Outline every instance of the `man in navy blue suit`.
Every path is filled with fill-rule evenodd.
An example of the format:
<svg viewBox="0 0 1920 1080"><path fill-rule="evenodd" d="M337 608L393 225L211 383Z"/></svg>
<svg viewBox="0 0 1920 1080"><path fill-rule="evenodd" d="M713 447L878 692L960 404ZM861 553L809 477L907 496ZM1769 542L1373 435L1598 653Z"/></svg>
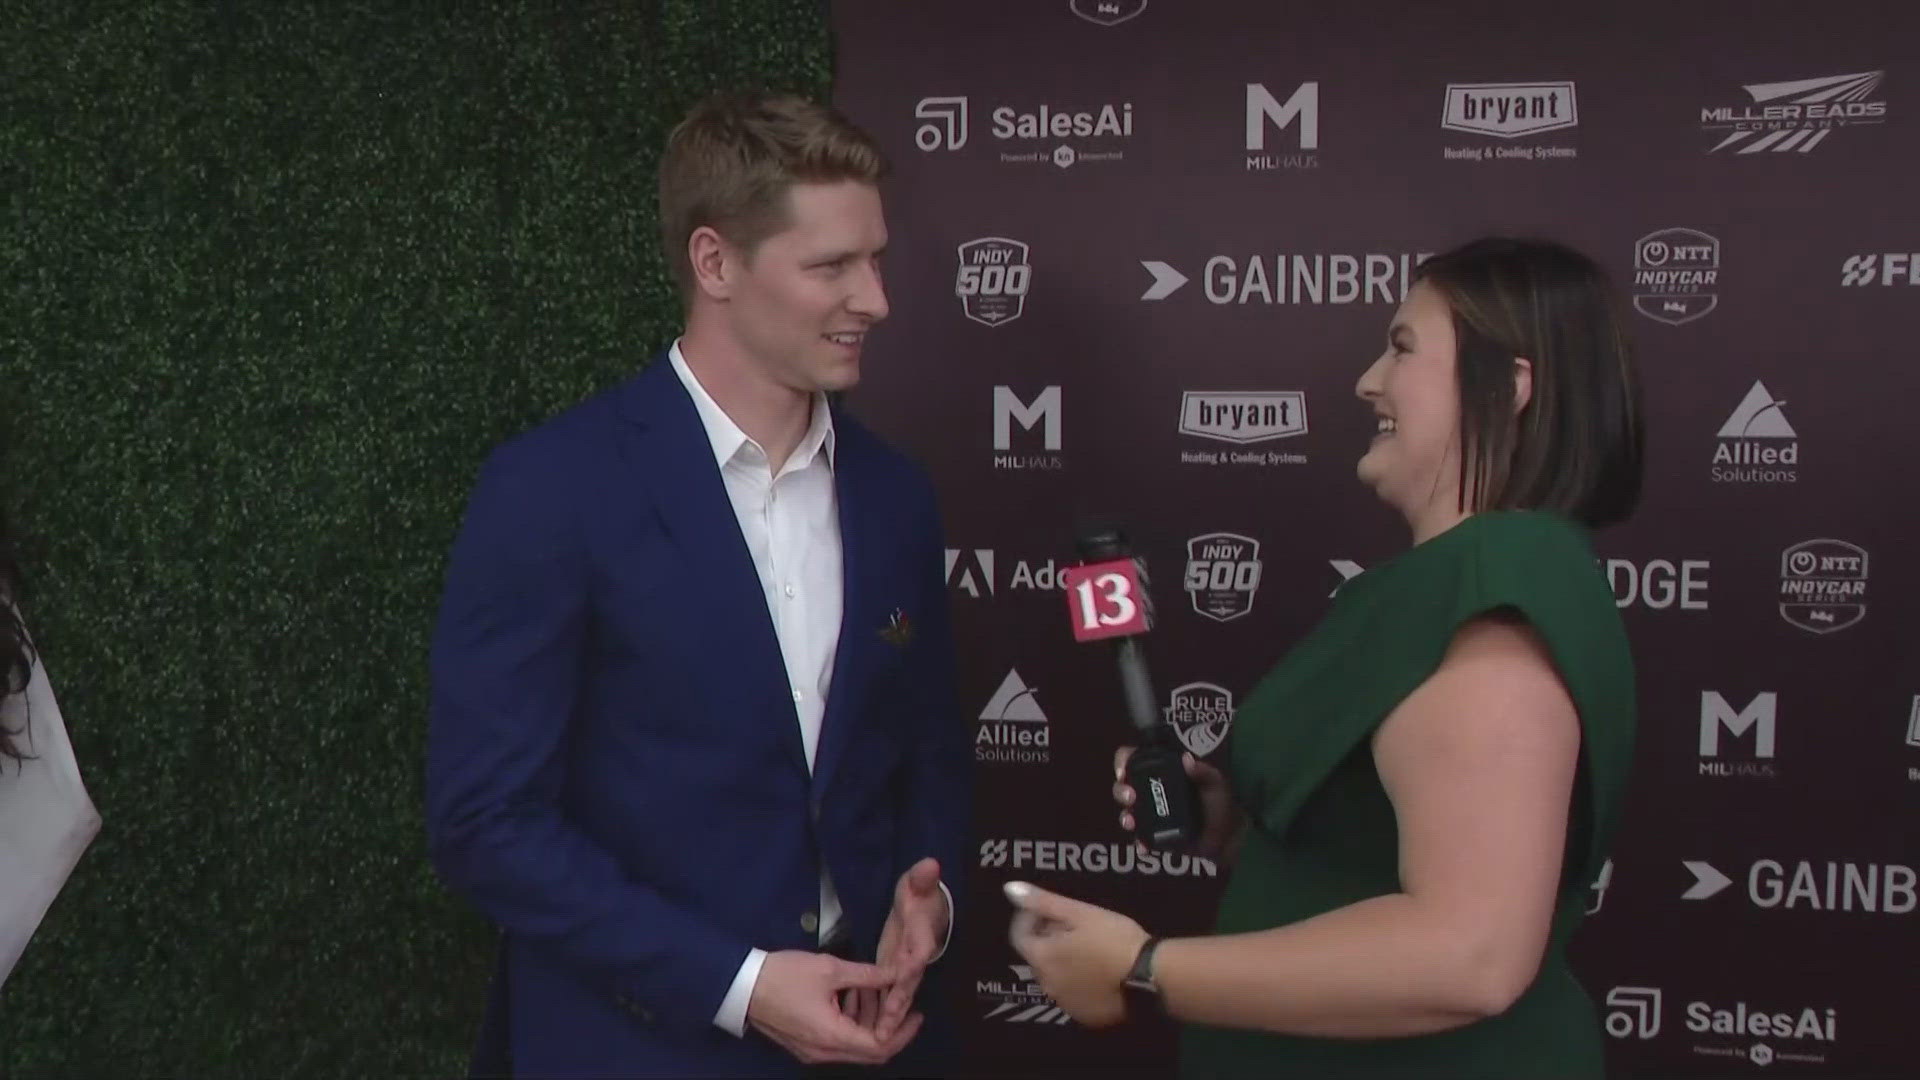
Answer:
<svg viewBox="0 0 1920 1080"><path fill-rule="evenodd" d="M453 551L434 637L426 809L431 858L444 880L502 929L502 947L477 1062L522 1077L787 1076L887 1065L929 1075L925 971L945 952L970 818L970 747L956 708L940 523L925 475L828 399L856 383L868 330L888 313L879 267L887 237L878 185L887 167L872 140L832 111L790 96L719 97L698 107L669 137L658 189L663 238L686 305L684 334L635 376L496 448L481 470Z"/></svg>

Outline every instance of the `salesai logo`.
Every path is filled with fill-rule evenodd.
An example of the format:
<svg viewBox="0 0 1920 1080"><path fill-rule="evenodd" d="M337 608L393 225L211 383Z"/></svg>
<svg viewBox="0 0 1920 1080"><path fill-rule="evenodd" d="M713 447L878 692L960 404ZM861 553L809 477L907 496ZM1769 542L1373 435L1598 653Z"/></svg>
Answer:
<svg viewBox="0 0 1920 1080"><path fill-rule="evenodd" d="M1643 316L1672 325L1680 325L1706 316L1717 306L1717 292L1721 255L1720 241L1708 234L1691 228L1667 228L1642 236L1634 248L1633 304Z"/></svg>
<svg viewBox="0 0 1920 1080"><path fill-rule="evenodd" d="M936 96L922 98L916 103L915 114L916 118L926 121L918 126L915 133L915 145L924 152L961 150L967 144L969 133L969 99L965 96Z"/></svg>
<svg viewBox="0 0 1920 1080"><path fill-rule="evenodd" d="M1747 1060L1762 1067L1777 1061L1825 1065L1829 1059L1817 1044L1830 1044L1837 1040L1837 1017L1835 1008L1808 1007L1770 1012L1738 1001L1730 1008L1717 1007L1705 1001L1692 1001L1685 1008L1685 1028L1690 1032L1708 1037L1704 1045L1697 1043L1691 1048L1696 1055ZM1813 1048L1798 1046L1780 1049L1773 1044L1781 1042L1816 1044ZM1710 1036L1730 1037L1738 1041L1729 1043ZM1746 1039L1770 1039L1774 1041L1747 1043Z"/></svg>
<svg viewBox="0 0 1920 1080"><path fill-rule="evenodd" d="M1194 682L1174 688L1163 714L1187 749L1197 757L1205 757L1221 745L1230 730L1235 714L1233 694L1228 690L1212 683Z"/></svg>
<svg viewBox="0 0 1920 1080"><path fill-rule="evenodd" d="M980 726L976 735L975 760L987 764L1044 764L1050 761L1050 723L1037 698L1037 688L1029 686L1015 669L1011 669L980 714Z"/></svg>
<svg viewBox="0 0 1920 1080"><path fill-rule="evenodd" d="M1258 540L1241 535L1221 532L1197 536L1188 541L1188 560L1185 568L1184 587L1196 612L1215 621L1227 622L1250 613L1262 573Z"/></svg>
<svg viewBox="0 0 1920 1080"><path fill-rule="evenodd" d="M1606 996L1605 1002L1609 1010L1603 1023L1610 1036L1622 1039L1636 1037L1642 1040L1652 1039L1660 1033L1662 1018L1662 991L1657 988L1630 986L1618 986L1611 989Z"/></svg>
<svg viewBox="0 0 1920 1080"><path fill-rule="evenodd" d="M1731 149L1742 155L1766 152L1810 152L1839 128L1884 123L1888 107L1876 92L1885 74L1881 70L1816 78L1744 85L1750 101L1736 105L1702 107L1700 117L1701 128L1719 138L1708 153Z"/></svg>
<svg viewBox="0 0 1920 1080"><path fill-rule="evenodd" d="M1002 149L998 154L1001 163L1048 165L1065 170L1077 164L1119 162L1125 159L1121 146L1134 135L1134 112L1130 101L1077 109L1044 103L1032 109L1004 105L991 111L991 135L1002 143L1049 142L1056 144L1049 149Z"/></svg>
<svg viewBox="0 0 1920 1080"><path fill-rule="evenodd" d="M967 318L991 327L1003 325L1022 316L1032 277L1028 244L1001 237L983 237L958 246L959 263L955 281L955 292Z"/></svg>
<svg viewBox="0 0 1920 1080"><path fill-rule="evenodd" d="M1718 439L1712 461L1711 478L1719 483L1789 483L1797 481L1798 447L1797 434L1785 415L1785 401L1778 399L1757 379L1754 384L1718 431Z"/></svg>
<svg viewBox="0 0 1920 1080"><path fill-rule="evenodd" d="M979 864L982 868L1081 873L1184 877L1218 877L1218 865L1210 859L1177 852L1141 851L1131 842L1041 840L1022 838L983 840L979 847Z"/></svg>

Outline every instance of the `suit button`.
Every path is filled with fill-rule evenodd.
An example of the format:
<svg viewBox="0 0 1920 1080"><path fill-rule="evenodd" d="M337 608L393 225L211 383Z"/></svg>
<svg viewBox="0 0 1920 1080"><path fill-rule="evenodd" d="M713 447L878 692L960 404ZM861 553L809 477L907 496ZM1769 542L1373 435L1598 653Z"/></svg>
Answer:
<svg viewBox="0 0 1920 1080"><path fill-rule="evenodd" d="M800 923L802 930L810 934L817 933L819 926L819 918L816 912L808 911L801 916Z"/></svg>

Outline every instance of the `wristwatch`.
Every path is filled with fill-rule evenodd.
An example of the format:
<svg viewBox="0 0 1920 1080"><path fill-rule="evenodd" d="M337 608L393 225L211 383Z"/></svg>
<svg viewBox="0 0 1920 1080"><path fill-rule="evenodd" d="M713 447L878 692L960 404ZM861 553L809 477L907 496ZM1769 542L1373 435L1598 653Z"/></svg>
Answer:
<svg viewBox="0 0 1920 1080"><path fill-rule="evenodd" d="M1125 998L1151 1004L1157 1010L1163 1008L1159 985L1154 977L1152 964L1155 951L1163 939L1156 936L1150 936L1142 945L1122 985Z"/></svg>

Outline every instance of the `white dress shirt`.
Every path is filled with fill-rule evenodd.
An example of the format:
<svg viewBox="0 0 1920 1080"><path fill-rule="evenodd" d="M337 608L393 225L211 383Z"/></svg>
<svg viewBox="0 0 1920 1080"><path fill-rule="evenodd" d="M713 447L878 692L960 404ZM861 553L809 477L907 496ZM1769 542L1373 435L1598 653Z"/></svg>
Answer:
<svg viewBox="0 0 1920 1080"><path fill-rule="evenodd" d="M729 499L759 577L780 648L799 721L807 766L813 769L841 624L843 596L842 546L833 476L834 430L824 394L815 393L808 431L775 475L764 449L746 435L710 396L689 367L676 340L669 352L669 361L691 397L720 468ZM767 952L754 947L741 966L715 1018L715 1023L738 1037L744 1033L748 1003ZM832 940L843 912L824 864L820 871L818 942Z"/></svg>

